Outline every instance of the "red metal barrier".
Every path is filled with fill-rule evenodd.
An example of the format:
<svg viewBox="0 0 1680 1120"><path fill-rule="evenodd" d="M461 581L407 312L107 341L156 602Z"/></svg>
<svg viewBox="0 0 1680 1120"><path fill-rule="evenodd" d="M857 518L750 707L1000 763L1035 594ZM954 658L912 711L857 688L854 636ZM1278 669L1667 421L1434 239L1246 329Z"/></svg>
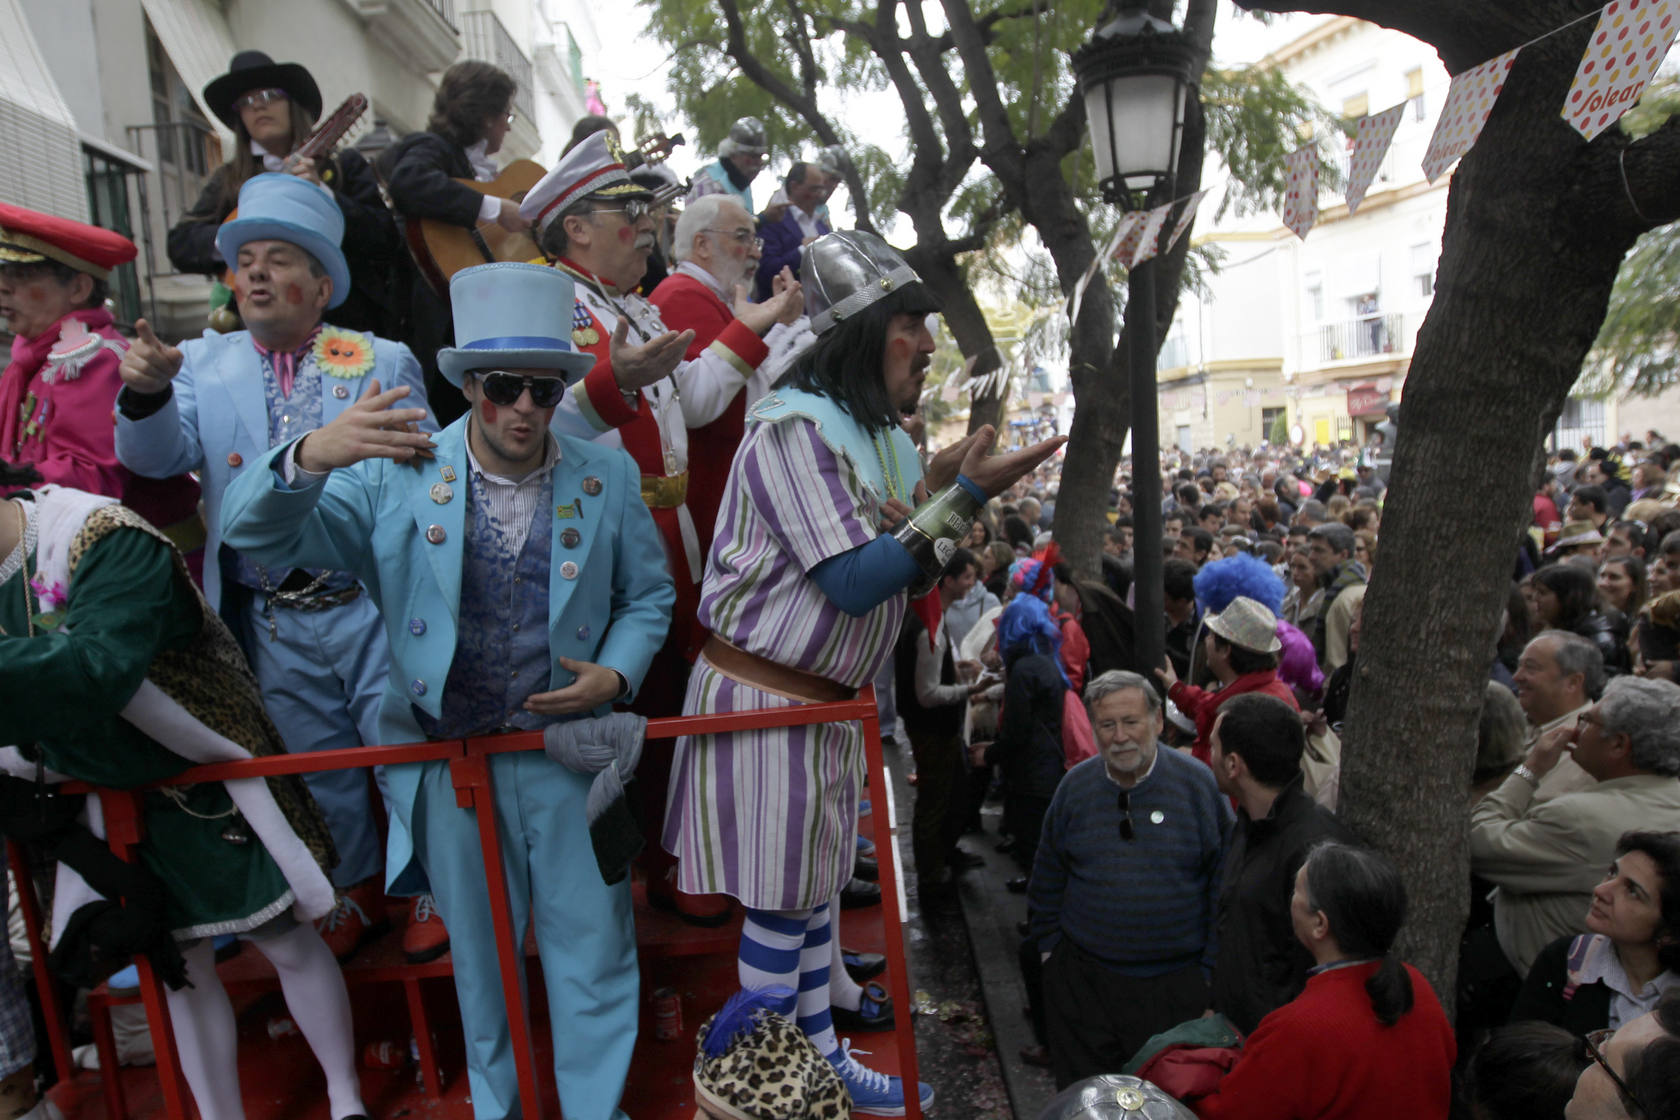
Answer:
<svg viewBox="0 0 1680 1120"><path fill-rule="evenodd" d="M514 940L509 893L501 871L502 859L488 758L495 754L543 749L542 732L521 732L497 736L283 755L195 767L167 781L129 791L114 791L72 782L58 788L67 793L95 793L101 797L111 848L119 857L132 861L141 838L140 795L148 789L210 781L362 768L379 765L447 759L460 806L473 808L477 816L523 1115L541 1116L528 1001L518 970L522 946ZM874 691L867 687L855 700L783 708L649 720L647 740L755 729L837 722L863 723L867 772L877 803L883 803L888 789ZM891 836L877 837L889 989L894 1005L901 1074L906 1086L906 1116L919 1120L918 1072L899 904L897 852ZM157 1066L167 1114L189 1116L188 1093L174 1044L162 983L140 956L140 984L157 1055ZM14 845L13 870L30 924L36 975L61 1076L71 1072L66 1026L39 944L40 915L26 870ZM115 1119L123 1115L115 1064L104 1070L108 1114Z"/></svg>

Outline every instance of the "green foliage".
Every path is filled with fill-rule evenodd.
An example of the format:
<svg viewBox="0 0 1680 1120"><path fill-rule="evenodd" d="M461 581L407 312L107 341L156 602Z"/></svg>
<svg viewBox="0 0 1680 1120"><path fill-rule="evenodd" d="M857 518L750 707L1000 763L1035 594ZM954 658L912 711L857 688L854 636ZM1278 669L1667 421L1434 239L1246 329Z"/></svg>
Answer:
<svg viewBox="0 0 1680 1120"><path fill-rule="evenodd" d="M1289 445L1289 428L1287 411L1280 411L1275 417L1267 437L1270 444L1274 447L1283 447Z"/></svg>
<svg viewBox="0 0 1680 1120"><path fill-rule="evenodd" d="M1594 396L1626 391L1637 395L1656 395L1680 380L1680 228L1671 225L1644 234L1624 260L1612 292L1606 317L1588 361L1582 388Z"/></svg>
<svg viewBox="0 0 1680 1120"><path fill-rule="evenodd" d="M1328 145L1333 138L1351 135L1354 123L1330 114L1311 97L1288 83L1281 71L1256 67L1222 71L1211 67L1203 74L1201 94L1207 125L1207 150L1218 154L1230 171L1234 189L1225 196L1220 213L1231 207L1238 214L1280 209L1287 187L1286 156L1310 137L1319 138L1323 160L1322 173L1326 190L1339 187Z"/></svg>

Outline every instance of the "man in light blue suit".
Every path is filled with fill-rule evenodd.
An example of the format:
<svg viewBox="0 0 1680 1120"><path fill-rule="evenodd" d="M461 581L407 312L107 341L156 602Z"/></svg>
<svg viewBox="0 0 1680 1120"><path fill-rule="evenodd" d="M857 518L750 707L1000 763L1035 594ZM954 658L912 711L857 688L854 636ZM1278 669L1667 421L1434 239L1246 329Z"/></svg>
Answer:
<svg viewBox="0 0 1680 1120"><path fill-rule="evenodd" d="M415 403L424 405L420 367L405 345L321 324L322 313L342 303L349 291L349 269L340 247L344 218L329 192L295 175L263 174L250 179L241 190L238 216L221 227L216 241L224 259L233 263L235 297L247 329L223 335L210 331L178 348L161 344L143 319L136 324L140 336L120 366L125 385L118 398L116 445L119 461L139 475L157 478L200 472L208 531L204 582L206 594L240 637L270 713L292 753L379 744L378 705L390 656L375 607L350 571L271 567L221 546L221 510L229 483L252 470L263 453L339 416L373 384L411 386ZM320 924L323 935L339 960L347 959L369 937L386 927L379 846L364 772L351 770L305 775L325 814L341 859L332 876L340 891L339 907ZM410 922L404 945L417 960L439 955L448 947L441 921ZM436 430L428 414L420 426Z"/></svg>
<svg viewBox="0 0 1680 1120"><path fill-rule="evenodd" d="M386 742L468 737L541 728L631 699L668 630L674 589L660 536L641 496L639 470L627 453L550 432L555 405L593 361L570 346L573 282L558 270L509 262L462 270L450 285L458 347L438 354L440 372L464 392L470 411L431 441L407 428L421 413L405 407L403 387L367 397L323 428L261 457L229 491L222 526L231 545L267 563L318 564L355 571L380 605L393 656L380 717ZM569 1120L616 1120L637 1029L638 981L629 881L602 882L584 813L590 780L535 751L494 755L490 770L518 944L534 920L555 1036L554 1063L562 1110ZM392 829L388 859L398 890L418 861L450 930L475 1116L516 1116L520 1107L474 813L459 806L445 761L388 766L392 805L407 830Z"/></svg>

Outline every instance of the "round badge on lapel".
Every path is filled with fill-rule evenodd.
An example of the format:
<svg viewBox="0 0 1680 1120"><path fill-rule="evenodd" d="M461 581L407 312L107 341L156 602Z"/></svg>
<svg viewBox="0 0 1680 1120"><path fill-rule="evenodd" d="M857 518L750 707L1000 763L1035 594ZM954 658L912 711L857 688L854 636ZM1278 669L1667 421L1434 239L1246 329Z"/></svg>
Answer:
<svg viewBox="0 0 1680 1120"><path fill-rule="evenodd" d="M427 625L424 619L416 617L411 620L408 625L409 630L412 635L417 637L425 634L427 630Z"/></svg>
<svg viewBox="0 0 1680 1120"><path fill-rule="evenodd" d="M578 628L576 632L577 641L587 641L591 636L592 631L590 627L586 625Z"/></svg>
<svg viewBox="0 0 1680 1120"><path fill-rule="evenodd" d="M413 694L418 697L423 697L427 691L427 685L423 680L417 679L412 682L410 687Z"/></svg>
<svg viewBox="0 0 1680 1120"><path fill-rule="evenodd" d="M443 543L446 539L447 534L444 528L440 525L436 524L431 524L425 531L425 537L428 542L435 545Z"/></svg>
<svg viewBox="0 0 1680 1120"><path fill-rule="evenodd" d="M568 527L562 530L560 537L563 548L571 549L576 548L579 544L581 540L581 533L575 528Z"/></svg>
<svg viewBox="0 0 1680 1120"><path fill-rule="evenodd" d="M237 452L230 452L226 460L229 467L236 468L242 466L243 460L241 455Z"/></svg>
<svg viewBox="0 0 1680 1120"><path fill-rule="evenodd" d="M585 493L591 496L597 496L602 492L603 486L601 480L597 477L592 475L586 477L582 483L582 487Z"/></svg>
<svg viewBox="0 0 1680 1120"><path fill-rule="evenodd" d="M433 484L430 488L429 494L430 498L434 503L442 505L447 504L452 500L453 494L452 488L446 483L439 482Z"/></svg>
<svg viewBox="0 0 1680 1120"><path fill-rule="evenodd" d="M333 387L333 394L336 399L347 399L349 396L349 390L347 386L342 385L338 385Z"/></svg>
<svg viewBox="0 0 1680 1120"><path fill-rule="evenodd" d="M1160 824L1164 821L1164 814L1162 810L1156 809L1151 812L1150 817L1151 823Z"/></svg>
<svg viewBox="0 0 1680 1120"><path fill-rule="evenodd" d="M579 567L575 562L567 561L560 566L560 573L563 578L570 580L576 579L579 572Z"/></svg>

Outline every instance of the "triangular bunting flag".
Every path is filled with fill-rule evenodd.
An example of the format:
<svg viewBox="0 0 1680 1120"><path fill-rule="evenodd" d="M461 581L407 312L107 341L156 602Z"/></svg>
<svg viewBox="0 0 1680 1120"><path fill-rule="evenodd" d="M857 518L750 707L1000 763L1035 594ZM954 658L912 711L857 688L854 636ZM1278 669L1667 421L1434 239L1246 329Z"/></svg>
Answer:
<svg viewBox="0 0 1680 1120"><path fill-rule="evenodd" d="M1125 268L1130 269L1139 244L1146 213L1139 211L1129 211L1123 215L1117 230L1119 237L1116 248L1110 253L1111 257Z"/></svg>
<svg viewBox="0 0 1680 1120"><path fill-rule="evenodd" d="M1503 86L1504 80L1521 48L1515 48L1454 77L1450 85L1440 118L1422 162L1422 167L1428 181L1433 182L1474 145Z"/></svg>
<svg viewBox="0 0 1680 1120"><path fill-rule="evenodd" d="M1288 182L1282 213L1284 224L1303 239L1314 225L1318 215L1318 192L1320 160L1316 144L1309 144L1289 154L1286 158Z"/></svg>
<svg viewBox="0 0 1680 1120"><path fill-rule="evenodd" d="M1130 215L1123 215L1122 219L1076 283L1074 290L1068 304L1068 311L1070 324L1076 323L1085 293L1103 263L1115 253L1120 242L1129 227L1125 219Z"/></svg>
<svg viewBox="0 0 1680 1120"><path fill-rule="evenodd" d="M1347 188L1344 196L1350 215L1356 212L1375 177L1407 105L1403 102L1381 113L1363 117L1358 121L1351 151Z"/></svg>
<svg viewBox="0 0 1680 1120"><path fill-rule="evenodd" d="M1142 226L1139 245L1130 265L1134 267L1156 256L1161 232L1172 209L1172 204L1170 203L1147 212L1146 220Z"/></svg>
<svg viewBox="0 0 1680 1120"><path fill-rule="evenodd" d="M1183 208L1177 221L1171 231L1163 252L1170 252L1176 243L1189 227L1193 220L1203 199L1208 192L1209 188L1204 188L1194 193L1184 200Z"/></svg>
<svg viewBox="0 0 1680 1120"><path fill-rule="evenodd" d="M1670 48L1680 28L1680 0L1611 0L1602 11L1560 113L1566 121L1590 142L1637 102Z"/></svg>

